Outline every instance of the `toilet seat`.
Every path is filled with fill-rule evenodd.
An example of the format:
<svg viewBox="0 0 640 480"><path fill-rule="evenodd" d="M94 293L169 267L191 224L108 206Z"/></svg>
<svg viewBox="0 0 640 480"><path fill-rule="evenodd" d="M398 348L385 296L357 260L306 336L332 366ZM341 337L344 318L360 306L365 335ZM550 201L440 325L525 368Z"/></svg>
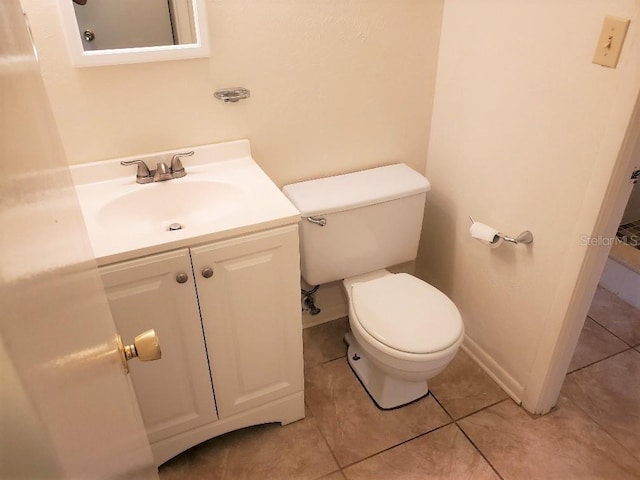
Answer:
<svg viewBox="0 0 640 480"><path fill-rule="evenodd" d="M356 282L351 285L351 301L356 320L371 337L389 348L411 354L430 354L446 350L459 340L463 332L463 325L459 311L450 299L436 288L421 280L408 274L401 273L388 275L361 282Z"/></svg>

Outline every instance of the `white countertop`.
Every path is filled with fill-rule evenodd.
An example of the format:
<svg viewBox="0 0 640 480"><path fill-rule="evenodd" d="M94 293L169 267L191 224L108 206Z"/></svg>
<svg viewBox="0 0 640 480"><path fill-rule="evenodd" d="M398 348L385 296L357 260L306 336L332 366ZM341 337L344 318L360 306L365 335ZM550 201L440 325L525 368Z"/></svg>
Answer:
<svg viewBox="0 0 640 480"><path fill-rule="evenodd" d="M249 142L244 140L177 149L170 151L72 166L71 171L94 253L99 266L179 248L189 247L253 232L296 223L300 220L300 213L251 157ZM162 160L169 165L172 154L191 150L195 152L193 156L182 158L188 176L163 182L137 184L135 180L136 166L120 166L120 160L144 159L151 170ZM208 185L210 181L214 192L218 185L223 199L211 198L211 216L207 216L206 198L194 198L194 209L200 212L196 221L172 212L172 202L190 202L190 186ZM130 205L128 199L144 189L156 189L144 191L162 199L150 206ZM122 220L104 222L105 212L109 208L111 220L117 208L123 208ZM169 232L168 225L174 222L182 223L184 229ZM182 198L175 199L176 192L181 192ZM234 194L227 197L223 190Z"/></svg>

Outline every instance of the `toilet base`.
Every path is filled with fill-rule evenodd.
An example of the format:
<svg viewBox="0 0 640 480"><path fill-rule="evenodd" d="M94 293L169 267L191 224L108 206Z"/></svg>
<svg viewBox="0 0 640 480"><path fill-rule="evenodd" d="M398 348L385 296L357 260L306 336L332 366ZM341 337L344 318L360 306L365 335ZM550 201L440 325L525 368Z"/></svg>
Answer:
<svg viewBox="0 0 640 480"><path fill-rule="evenodd" d="M349 331L344 338L348 346L347 358L350 366L367 392L379 408L384 410L398 408L424 397L429 391L427 381L412 382L392 377L382 371L370 361L354 336Z"/></svg>

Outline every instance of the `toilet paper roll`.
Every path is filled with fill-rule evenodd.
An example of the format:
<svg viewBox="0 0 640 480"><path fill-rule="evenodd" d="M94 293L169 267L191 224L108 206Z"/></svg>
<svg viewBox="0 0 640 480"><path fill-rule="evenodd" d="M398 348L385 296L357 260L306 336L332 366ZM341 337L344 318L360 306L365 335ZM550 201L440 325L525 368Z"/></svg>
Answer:
<svg viewBox="0 0 640 480"><path fill-rule="evenodd" d="M497 248L503 241L503 240L499 232L494 228L482 223L478 222L474 222L470 228L470 233L472 237L480 241L485 244L491 248Z"/></svg>

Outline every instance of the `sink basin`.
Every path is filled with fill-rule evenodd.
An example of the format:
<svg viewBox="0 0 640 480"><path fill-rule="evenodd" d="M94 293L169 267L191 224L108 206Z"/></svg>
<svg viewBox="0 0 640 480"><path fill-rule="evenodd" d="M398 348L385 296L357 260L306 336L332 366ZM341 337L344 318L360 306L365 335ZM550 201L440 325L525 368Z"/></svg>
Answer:
<svg viewBox="0 0 640 480"><path fill-rule="evenodd" d="M71 171L88 234L98 265L104 265L158 253L226 239L299 222L300 214L253 159L248 140L236 141L189 147L139 156L107 160L72 166ZM140 159L152 166L161 159L167 160L177 151L193 151L195 153L184 162L187 175L181 178L141 185L135 182L136 166L121 166L122 161ZM179 224L179 230L168 227L175 223Z"/></svg>
<svg viewBox="0 0 640 480"><path fill-rule="evenodd" d="M167 231L170 224L178 223L185 229L232 215L238 211L244 203L244 196L242 190L236 186L221 182L201 180L192 181L186 178L182 180L173 180L144 185L140 185L138 189L114 198L96 212L96 222L106 230L114 232L119 231L125 226L128 233Z"/></svg>

